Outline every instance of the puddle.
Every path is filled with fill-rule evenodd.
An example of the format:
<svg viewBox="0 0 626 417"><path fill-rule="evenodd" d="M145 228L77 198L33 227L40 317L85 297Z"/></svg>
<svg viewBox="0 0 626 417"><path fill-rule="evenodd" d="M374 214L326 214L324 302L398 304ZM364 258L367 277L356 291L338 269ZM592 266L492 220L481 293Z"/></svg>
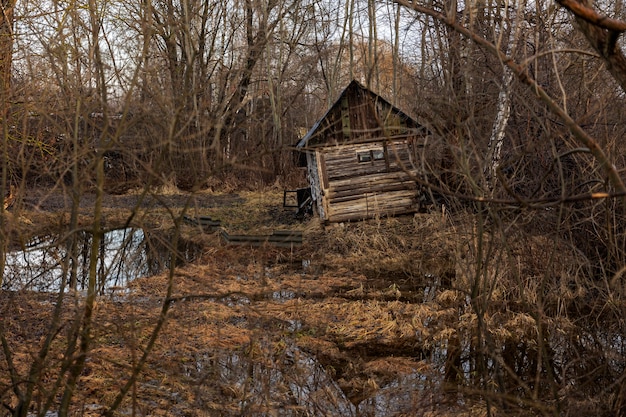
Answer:
<svg viewBox="0 0 626 417"><path fill-rule="evenodd" d="M425 404L428 402L424 400L426 393L438 392L439 386L442 382L429 380L426 376L416 372L411 374L399 376L396 380L378 389L376 394L358 404L358 415L362 416L383 417L391 415L411 415L415 412L416 404Z"/></svg>
<svg viewBox="0 0 626 417"><path fill-rule="evenodd" d="M245 305L249 305L252 303L250 299L250 298L247 297L242 295L231 295L227 297L223 301L228 307L232 307Z"/></svg>
<svg viewBox="0 0 626 417"><path fill-rule="evenodd" d="M333 415L338 416L356 416L356 408L347 398L339 386L313 356L289 344L283 352L277 355L268 354L252 359L249 354L241 353L224 352L215 356L199 355L193 360L183 365L186 375L200 384L210 381L211 386L219 385L222 392L230 393L231 399L236 402L241 415L260 416L272 415L281 416L298 416L302 415L319 416ZM269 404L275 405L270 415L260 410ZM203 391L198 390L198 402L204 402Z"/></svg>
<svg viewBox="0 0 626 417"><path fill-rule="evenodd" d="M281 290L272 292L271 297L267 297L274 301L281 302L285 302L297 298L297 294L294 291L282 289Z"/></svg>
<svg viewBox="0 0 626 417"><path fill-rule="evenodd" d="M266 350L262 340L256 342L253 350L247 349L242 352L217 352L213 355L198 353L181 364L185 375L200 386L207 385L204 390L199 388L197 402L202 403L211 399L211 389L216 388L228 398L223 403L223 415L274 416L294 417L302 415L352 417L357 416L380 417L392 415L414 415L416 404L427 404L433 401L432 391L440 389L441 379L433 379L416 371L408 374L401 374L376 390L375 394L355 404L350 401L335 379L332 368L328 370L311 354L299 348L288 340L284 340L284 351ZM237 408L240 414L230 414L224 411L230 408Z"/></svg>
<svg viewBox="0 0 626 417"><path fill-rule="evenodd" d="M166 244L169 239L157 236L138 228L124 228L106 232L100 244L97 268L98 280L98 293L102 294L124 287L135 278L153 275L167 268L170 263L170 252ZM70 240L51 235L36 238L29 242L24 250L7 252L2 289L15 291L24 290L46 292L56 292L64 285L69 285L68 261L70 254ZM86 290L88 279L90 253L93 237L91 233L79 232L75 234L77 239L76 262L76 290L81 291ZM184 262L193 259L196 254L193 248L182 248L179 252L179 256Z"/></svg>

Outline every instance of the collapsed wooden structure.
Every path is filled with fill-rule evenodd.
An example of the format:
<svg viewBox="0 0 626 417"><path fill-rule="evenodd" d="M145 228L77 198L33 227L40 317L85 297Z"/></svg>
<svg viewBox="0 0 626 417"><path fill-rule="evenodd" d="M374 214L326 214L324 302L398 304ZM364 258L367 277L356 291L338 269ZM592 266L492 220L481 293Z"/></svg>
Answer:
<svg viewBox="0 0 626 417"><path fill-rule="evenodd" d="M337 100L295 146L305 157L312 199L316 206L321 219L326 222L337 222L414 212L418 210L423 196L420 187L415 180L419 176L423 176L427 159L431 157L426 147L430 135L427 129L385 100L356 81L352 81L344 90Z"/></svg>

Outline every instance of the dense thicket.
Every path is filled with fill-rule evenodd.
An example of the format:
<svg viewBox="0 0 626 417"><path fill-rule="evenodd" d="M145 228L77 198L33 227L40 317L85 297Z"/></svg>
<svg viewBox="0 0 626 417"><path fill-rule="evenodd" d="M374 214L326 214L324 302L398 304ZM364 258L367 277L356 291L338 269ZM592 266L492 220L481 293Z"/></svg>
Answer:
<svg viewBox="0 0 626 417"><path fill-rule="evenodd" d="M624 14L622 3L593 5L563 1L558 6L546 1L504 3L495 1L456 2L347 0L343 2L316 0L201 0L89 1L84 4L68 1L2 0L0 18L0 115L2 119L1 186L25 191L36 187L63 191L72 198L68 237L79 229L78 208L82 192L152 191L167 184L182 190L253 188L275 183L285 186L302 185L303 174L296 166L292 148L354 77L424 124L432 133L433 145L445 150L438 164L423 167L435 181L427 185L436 196L436 210L474 215L474 228L459 243L456 272L446 288L466 294L455 301L459 319L468 310L475 316L475 327L456 327L449 341L445 380L457 389L478 386L489 414L496 408L519 410L530 402L537 414L566 414L567 396L593 396L603 411L625 414L626 394L623 354L623 268L626 262L623 179L626 127L621 44ZM23 387L12 364L11 348L3 348L18 404L12 413L25 416L44 371L36 358ZM494 342L497 308L531 316L534 324L520 336ZM88 352L92 299L88 299L72 334L69 353ZM85 354L61 367L68 376L60 407L67 412L75 384L84 368ZM3 254L13 233L5 210L1 210ZM96 203L91 232L101 236L101 209ZM551 241L567 255L544 256L545 241ZM38 354L45 359L54 332ZM552 296L566 290L576 295L566 299ZM98 242L94 239L92 256L97 256ZM525 250L542 256L519 255ZM65 273L73 273L68 259Z"/></svg>

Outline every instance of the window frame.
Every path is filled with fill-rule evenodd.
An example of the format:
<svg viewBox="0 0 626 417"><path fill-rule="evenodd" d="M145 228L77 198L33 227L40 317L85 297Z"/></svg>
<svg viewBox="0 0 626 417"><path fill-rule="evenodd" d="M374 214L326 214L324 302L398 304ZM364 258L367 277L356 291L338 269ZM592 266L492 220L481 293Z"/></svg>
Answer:
<svg viewBox="0 0 626 417"><path fill-rule="evenodd" d="M359 164L365 163L369 163L373 164L376 161L386 161L385 154L385 147L380 147L382 148L377 148L369 149L365 151L356 151L357 156L357 160Z"/></svg>

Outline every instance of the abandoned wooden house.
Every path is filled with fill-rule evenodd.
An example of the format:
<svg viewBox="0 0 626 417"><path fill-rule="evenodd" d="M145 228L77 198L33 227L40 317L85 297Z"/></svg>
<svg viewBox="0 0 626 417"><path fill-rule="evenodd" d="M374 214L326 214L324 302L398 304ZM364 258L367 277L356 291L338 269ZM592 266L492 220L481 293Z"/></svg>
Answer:
<svg viewBox="0 0 626 417"><path fill-rule="evenodd" d="M363 219L379 216L390 216L418 211L423 195L415 177L423 176L430 157L427 147L430 135L427 129L385 100L356 81L352 81L344 90L337 100L296 145L302 156L301 161L306 163L312 201L317 208L321 219L326 222L338 222Z"/></svg>

